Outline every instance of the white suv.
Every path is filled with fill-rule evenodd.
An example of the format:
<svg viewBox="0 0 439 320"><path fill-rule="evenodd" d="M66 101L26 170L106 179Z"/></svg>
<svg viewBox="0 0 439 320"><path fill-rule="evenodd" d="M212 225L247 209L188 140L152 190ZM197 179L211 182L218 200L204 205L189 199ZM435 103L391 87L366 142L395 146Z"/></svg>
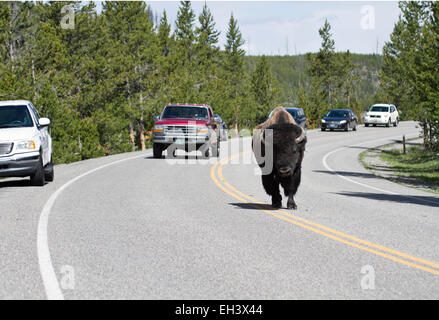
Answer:
<svg viewBox="0 0 439 320"><path fill-rule="evenodd" d="M370 125L376 126L377 125L385 125L389 128L392 124L396 127L399 121L399 114L395 106L390 104L374 104L370 109L370 110L365 113L364 119L364 123L367 128Z"/></svg>
<svg viewBox="0 0 439 320"><path fill-rule="evenodd" d="M52 140L49 129L50 120L46 118L40 118L38 112L31 102L23 100L15 100L13 101L0 101L0 177L23 177L30 176L32 185L39 186L43 186L46 181L53 181L54 177L54 171L52 157Z"/></svg>

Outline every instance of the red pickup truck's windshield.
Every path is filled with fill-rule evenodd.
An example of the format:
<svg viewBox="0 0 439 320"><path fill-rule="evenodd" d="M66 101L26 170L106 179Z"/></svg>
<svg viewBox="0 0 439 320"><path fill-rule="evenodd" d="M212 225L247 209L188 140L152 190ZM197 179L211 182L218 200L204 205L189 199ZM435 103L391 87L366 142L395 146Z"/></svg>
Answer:
<svg viewBox="0 0 439 320"><path fill-rule="evenodd" d="M203 107L185 106L167 106L164 111L162 117L162 119L177 118L189 119L193 119L208 120L209 118L207 108Z"/></svg>

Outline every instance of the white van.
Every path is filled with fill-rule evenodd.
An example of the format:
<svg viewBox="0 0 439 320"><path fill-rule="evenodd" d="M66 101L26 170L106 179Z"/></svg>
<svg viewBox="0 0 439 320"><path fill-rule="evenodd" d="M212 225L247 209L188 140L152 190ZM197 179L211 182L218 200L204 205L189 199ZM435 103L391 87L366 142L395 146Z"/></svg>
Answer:
<svg viewBox="0 0 439 320"><path fill-rule="evenodd" d="M23 177L30 176L31 184L37 186L43 186L46 181L53 181L54 177L54 172L52 156L52 140L49 129L50 120L46 118L40 118L38 112L31 102L24 100L15 100L13 101L0 101L0 177Z"/></svg>

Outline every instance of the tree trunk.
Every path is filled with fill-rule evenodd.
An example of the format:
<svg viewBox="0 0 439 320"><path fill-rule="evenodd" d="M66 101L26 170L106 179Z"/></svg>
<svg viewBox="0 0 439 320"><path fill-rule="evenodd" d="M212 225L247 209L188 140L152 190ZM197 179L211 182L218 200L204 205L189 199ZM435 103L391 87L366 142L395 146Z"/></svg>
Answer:
<svg viewBox="0 0 439 320"><path fill-rule="evenodd" d="M130 143L132 146L132 151L135 151L135 143L133 126L132 121L132 115L131 94L128 75L127 77L126 75L126 84L127 92L128 98L127 96L129 106L130 118L129 131Z"/></svg>
<svg viewBox="0 0 439 320"><path fill-rule="evenodd" d="M144 151L146 149L145 142L144 128L143 121L144 119L143 114L140 119L139 126L139 139L140 137L141 150Z"/></svg>
<svg viewBox="0 0 439 320"><path fill-rule="evenodd" d="M32 72L32 77L34 93L34 104L37 99L37 92L36 85L35 70L34 65L34 61L32 58L31 62Z"/></svg>
<svg viewBox="0 0 439 320"><path fill-rule="evenodd" d="M348 88L347 93L347 107L350 108L350 91Z"/></svg>
<svg viewBox="0 0 439 320"><path fill-rule="evenodd" d="M328 98L329 108L331 108L331 88L332 87L328 86Z"/></svg>
<svg viewBox="0 0 439 320"><path fill-rule="evenodd" d="M140 104L139 108L141 113L140 120L138 124L139 134L139 138L141 146L141 150L144 151L146 148L145 144L144 125L144 117L143 115L144 107L143 105L144 101L142 92L140 92L139 99ZM142 77L140 74L140 91L142 90ZM137 73L138 67L137 65L134 69L134 72Z"/></svg>
<svg viewBox="0 0 439 320"><path fill-rule="evenodd" d="M130 143L132 146L132 151L135 151L135 143L134 132L132 123L130 123L129 126L129 135Z"/></svg>
<svg viewBox="0 0 439 320"><path fill-rule="evenodd" d="M429 148L429 143L428 130L428 126L427 121L425 118L423 121L423 139L424 147L427 151Z"/></svg>
<svg viewBox="0 0 439 320"><path fill-rule="evenodd" d="M238 113L238 108L236 105L235 110L235 127L237 133L238 131L238 120L239 122Z"/></svg>
<svg viewBox="0 0 439 320"><path fill-rule="evenodd" d="M13 73L14 71L15 58L14 37L14 22L17 18L18 12L17 2L9 2L9 7L11 15L11 18L9 24L9 44L8 42L9 48L9 54L11 65L11 69Z"/></svg>

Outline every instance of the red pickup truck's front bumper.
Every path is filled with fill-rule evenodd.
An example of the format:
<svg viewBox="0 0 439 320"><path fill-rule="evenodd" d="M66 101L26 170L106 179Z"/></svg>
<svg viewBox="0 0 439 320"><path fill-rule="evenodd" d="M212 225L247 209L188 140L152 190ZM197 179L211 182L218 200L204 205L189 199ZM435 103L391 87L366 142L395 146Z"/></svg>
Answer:
<svg viewBox="0 0 439 320"><path fill-rule="evenodd" d="M174 144L179 145L186 145L191 144L196 145L200 145L204 144L210 140L212 135L212 130L207 127L206 128L205 132L201 133L197 130L198 126L187 126L163 125L163 132L154 131L154 143L158 143L168 145Z"/></svg>

